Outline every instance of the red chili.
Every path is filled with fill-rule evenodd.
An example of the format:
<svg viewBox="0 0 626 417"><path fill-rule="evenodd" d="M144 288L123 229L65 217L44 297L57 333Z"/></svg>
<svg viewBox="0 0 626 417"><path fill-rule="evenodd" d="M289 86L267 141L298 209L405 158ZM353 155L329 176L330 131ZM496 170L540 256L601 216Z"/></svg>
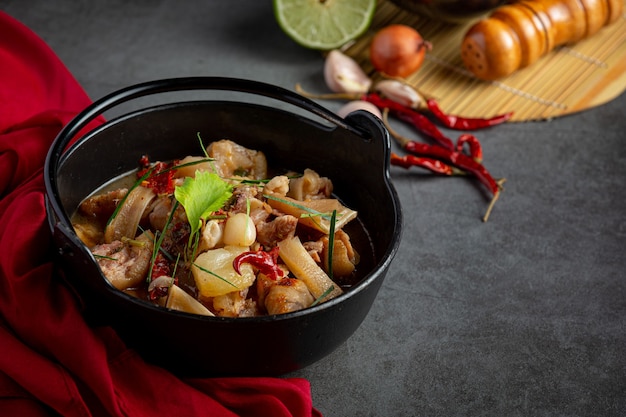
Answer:
<svg viewBox="0 0 626 417"><path fill-rule="evenodd" d="M240 268L243 263L249 263L271 279L276 280L284 276L284 272L277 264L279 247L275 247L268 252L262 250L245 252L237 256L233 261L233 269L240 275Z"/></svg>
<svg viewBox="0 0 626 417"><path fill-rule="evenodd" d="M460 170L437 159L424 157L419 157L415 155L410 155L400 156L392 152L390 160L392 165L399 166L408 169L413 166L420 167L427 169L434 173L451 176L461 174Z"/></svg>
<svg viewBox="0 0 626 417"><path fill-rule="evenodd" d="M408 141L403 144L403 147L406 151L418 156L427 156L436 158L447 162L476 176L489 190L494 195L499 192L499 185L483 165L479 163L470 157L460 152L447 150L440 147L434 146L413 141Z"/></svg>
<svg viewBox="0 0 626 417"><path fill-rule="evenodd" d="M136 175L140 178L145 175L148 170L152 169L151 175L145 180L143 185L154 190L158 194L170 194L174 192L174 185L173 181L174 175L174 170L169 168L173 167L171 163L157 162L151 169L149 160L147 156L143 156L140 160L140 166L142 167Z"/></svg>
<svg viewBox="0 0 626 417"><path fill-rule="evenodd" d="M469 149L469 154L472 158L478 162L482 162L483 155L482 151L482 147L480 143L477 138L473 135L468 133L464 133L459 136L457 140L456 150L459 152L463 152L465 143L467 144Z"/></svg>
<svg viewBox="0 0 626 417"><path fill-rule="evenodd" d="M422 114L414 109L405 106L392 100L380 97L379 94L371 93L364 96L362 99L373 104L382 110L386 108L390 110L397 117L402 120L411 124L419 131L433 139L440 145L449 150L454 150L455 146L452 140L443 134L439 129L432 121Z"/></svg>
<svg viewBox="0 0 626 417"><path fill-rule="evenodd" d="M455 115L446 114L440 107L436 100L431 98L426 101L427 106L431 113L445 126L452 129L461 130L476 130L504 123L512 117L513 112L506 113L489 118L467 118Z"/></svg>
<svg viewBox="0 0 626 417"><path fill-rule="evenodd" d="M152 267L151 279L153 280L161 276L169 276L171 272L169 262L160 251L156 256L154 263Z"/></svg>
<svg viewBox="0 0 626 417"><path fill-rule="evenodd" d="M150 276L151 281L163 276L170 276L171 272L170 266L168 261L163 254L159 252L156 256L155 260L153 264ZM157 286L149 292L149 298L153 301L158 299L167 295L169 290L169 286ZM174 278L174 285L178 282L177 278Z"/></svg>

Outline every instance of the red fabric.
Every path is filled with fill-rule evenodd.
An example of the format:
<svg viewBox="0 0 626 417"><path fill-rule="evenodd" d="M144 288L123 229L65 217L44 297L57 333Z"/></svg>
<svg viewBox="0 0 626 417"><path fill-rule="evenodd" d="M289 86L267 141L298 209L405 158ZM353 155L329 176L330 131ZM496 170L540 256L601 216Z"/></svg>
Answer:
<svg viewBox="0 0 626 417"><path fill-rule="evenodd" d="M165 370L146 363L133 351L127 348L111 328L91 328L84 321L72 295L53 275L50 250L51 239L46 222L42 168L47 149L62 126L91 102L83 90L47 45L27 28L5 13L0 13L0 415L85 417L90 416L322 416L312 405L309 381L298 378L246 378L180 379Z"/></svg>

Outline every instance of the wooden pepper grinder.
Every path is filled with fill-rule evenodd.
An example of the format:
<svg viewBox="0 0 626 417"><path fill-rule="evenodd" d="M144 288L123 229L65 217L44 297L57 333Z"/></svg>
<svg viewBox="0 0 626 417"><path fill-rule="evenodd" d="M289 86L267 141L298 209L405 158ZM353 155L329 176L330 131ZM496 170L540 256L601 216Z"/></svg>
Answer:
<svg viewBox="0 0 626 417"><path fill-rule="evenodd" d="M592 35L602 28L621 17L624 5L624 0L521 0L499 7L486 19L481 20L471 27L465 35L461 47L461 55L466 68L480 79L491 80L503 77L531 64L557 46L575 42Z"/></svg>

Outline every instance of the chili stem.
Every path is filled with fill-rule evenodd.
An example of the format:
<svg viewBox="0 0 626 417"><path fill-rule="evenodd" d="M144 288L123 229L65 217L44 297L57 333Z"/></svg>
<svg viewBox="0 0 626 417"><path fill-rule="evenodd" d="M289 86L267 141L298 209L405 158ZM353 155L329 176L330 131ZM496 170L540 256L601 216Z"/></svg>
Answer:
<svg viewBox="0 0 626 417"><path fill-rule="evenodd" d="M497 181L499 188L494 194L483 217L482 221L487 222L489 218L494 206L500 195L500 193L502 188L502 184L507 180L503 178Z"/></svg>

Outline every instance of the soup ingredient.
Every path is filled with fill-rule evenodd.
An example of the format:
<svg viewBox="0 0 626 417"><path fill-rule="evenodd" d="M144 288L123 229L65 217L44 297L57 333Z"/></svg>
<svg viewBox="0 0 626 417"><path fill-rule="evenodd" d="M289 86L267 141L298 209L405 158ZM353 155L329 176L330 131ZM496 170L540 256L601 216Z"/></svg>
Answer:
<svg viewBox="0 0 626 417"><path fill-rule="evenodd" d="M229 216L226 221L223 233L223 241L225 245L230 245L248 247L254 243L257 235L255 226L251 218L245 213L236 213L236 214Z"/></svg>
<svg viewBox="0 0 626 417"><path fill-rule="evenodd" d="M157 194L171 194L174 190L174 183L173 185L174 172L171 168L172 164L170 163L158 162L153 165L152 166L147 155L145 155L140 158L140 165L144 167L137 173L138 177L142 177L148 173L150 174L146 179L142 181L142 185L153 190Z"/></svg>
<svg viewBox="0 0 626 417"><path fill-rule="evenodd" d="M156 196L152 189L140 186L131 190L124 198L119 209L115 212L114 216L107 226L104 233L104 239L107 244L123 238L134 238L141 218L146 208Z"/></svg>
<svg viewBox="0 0 626 417"><path fill-rule="evenodd" d="M189 313L208 316L215 316L211 311L182 289L176 285L172 285L169 290L169 293L165 305L167 308L184 312Z"/></svg>
<svg viewBox="0 0 626 417"><path fill-rule="evenodd" d="M316 172L310 169L305 169L303 174L299 177L289 179L288 189L284 195L288 196L294 199L302 201L324 198L329 198L333 190L332 183L328 178L322 177Z"/></svg>
<svg viewBox="0 0 626 417"><path fill-rule="evenodd" d="M493 80L507 76L522 68L527 67L558 46L575 42L593 35L606 25L613 23L622 16L624 5L623 0L576 1L557 0L530 0L501 6L488 17L474 24L465 34L461 47L461 54L465 67L478 78L485 80Z"/></svg>
<svg viewBox="0 0 626 417"><path fill-rule="evenodd" d="M191 229L190 242L197 235L204 221L214 212L220 209L224 204L232 195L231 186L217 175L213 173L205 171L196 171L195 178L187 177L181 186L176 187L174 194L176 199L184 207Z"/></svg>
<svg viewBox="0 0 626 417"><path fill-rule="evenodd" d="M391 77L406 77L417 71L422 65L426 52L432 49L432 45L423 39L419 32L410 26L399 24L393 24L383 28L376 33L372 39L369 50L370 54L370 61L376 70Z"/></svg>
<svg viewBox="0 0 626 417"><path fill-rule="evenodd" d="M211 143L206 150L208 157L213 159L210 171L225 179L231 179L237 177L245 177L255 179L263 179L267 177L267 161L263 152L246 148L230 140L223 139Z"/></svg>
<svg viewBox="0 0 626 417"><path fill-rule="evenodd" d="M295 42L307 48L326 51L338 48L362 35L369 27L376 7L376 0L352 0L348 1L328 0L273 0L275 18L279 26Z"/></svg>
<svg viewBox="0 0 626 417"><path fill-rule="evenodd" d="M240 255L248 251L248 248L239 246L225 246L222 248L213 249L202 253L198 256L192 265L192 272L201 297L209 298L226 294L235 291L247 289L254 281L256 277L254 273L251 265L245 263L240 266L238 273L233 266L234 260Z"/></svg>
<svg viewBox="0 0 626 417"><path fill-rule="evenodd" d="M304 282L315 299L322 298L322 302L336 297L343 293L343 290L336 284L331 279L317 263L311 258L298 236L294 236L278 243L280 257L290 270L296 277Z"/></svg>
<svg viewBox="0 0 626 417"><path fill-rule="evenodd" d="M301 279L287 278L283 278L270 286L264 299L264 306L269 314L282 314L299 310L312 305L314 299L305 283Z"/></svg>
<svg viewBox="0 0 626 417"><path fill-rule="evenodd" d="M266 195L269 205L279 211L293 216L299 219L299 223L326 234L330 233L330 215L333 211L337 211L337 220L334 228L339 229L352 220L356 218L357 212L343 205L337 199L316 199L305 201L296 200L289 197L279 197L272 195Z"/></svg>
<svg viewBox="0 0 626 417"><path fill-rule="evenodd" d="M431 113L445 126L452 129L461 130L477 130L497 125L508 121L512 116L514 112L510 112L488 118L468 118L444 113L435 99L427 99L427 106Z"/></svg>
<svg viewBox="0 0 626 417"><path fill-rule="evenodd" d="M74 227L86 240L104 275L116 288L153 304L192 313L232 317L244 317L290 311L311 306L343 291L332 280L332 266L345 272L341 284L354 282L359 257L343 227L357 215L332 196L333 182L306 168L302 174L289 171L267 178L267 162L262 152L249 149L228 140L221 140L208 145L205 159L192 156L166 163L149 161L147 157L141 157L138 171L120 180L120 187L129 179L139 177L130 189L121 188L91 196L81 203L72 220ZM296 236L304 252L295 254L307 257L295 259L296 271L290 271L280 254L279 242L292 241ZM318 288L325 283L322 293L315 300L305 281L300 281L296 273L301 274ZM111 242L105 241L105 229L108 223ZM338 242L334 250L330 236L336 237ZM331 261L334 257L342 257L341 264ZM230 176L223 179L216 171ZM281 204L290 210L280 210Z"/></svg>
<svg viewBox="0 0 626 417"><path fill-rule="evenodd" d="M370 88L372 82L371 80L356 61L340 51L336 49L329 52L325 60L324 67L324 77L326 84L331 91L338 93L366 93Z"/></svg>
<svg viewBox="0 0 626 417"><path fill-rule="evenodd" d="M366 101L362 100L354 100L347 103L340 108L337 112L338 115L345 118L349 114L355 111L360 110L364 110L369 112L373 114L377 117L382 119L382 114L378 107Z"/></svg>
<svg viewBox="0 0 626 417"><path fill-rule="evenodd" d="M97 259L103 273L115 288L122 290L138 286L145 279L152 259L154 235L150 232L144 232L135 239L124 238L124 239L98 245L91 250L93 254Z"/></svg>
<svg viewBox="0 0 626 417"><path fill-rule="evenodd" d="M340 229L334 234L334 238L331 242L330 235L322 237L323 248L322 253L322 258L331 278L349 276L355 270L356 266L359 262L359 255L354 249L351 244L349 235Z"/></svg>
<svg viewBox="0 0 626 417"><path fill-rule="evenodd" d="M275 247L268 252L264 250L244 252L236 257L233 262L233 267L236 272L240 274L240 268L242 264L247 263L258 269L260 273L261 273L273 280L277 280L281 278L285 275L284 272L277 263L278 259L278 247Z"/></svg>

